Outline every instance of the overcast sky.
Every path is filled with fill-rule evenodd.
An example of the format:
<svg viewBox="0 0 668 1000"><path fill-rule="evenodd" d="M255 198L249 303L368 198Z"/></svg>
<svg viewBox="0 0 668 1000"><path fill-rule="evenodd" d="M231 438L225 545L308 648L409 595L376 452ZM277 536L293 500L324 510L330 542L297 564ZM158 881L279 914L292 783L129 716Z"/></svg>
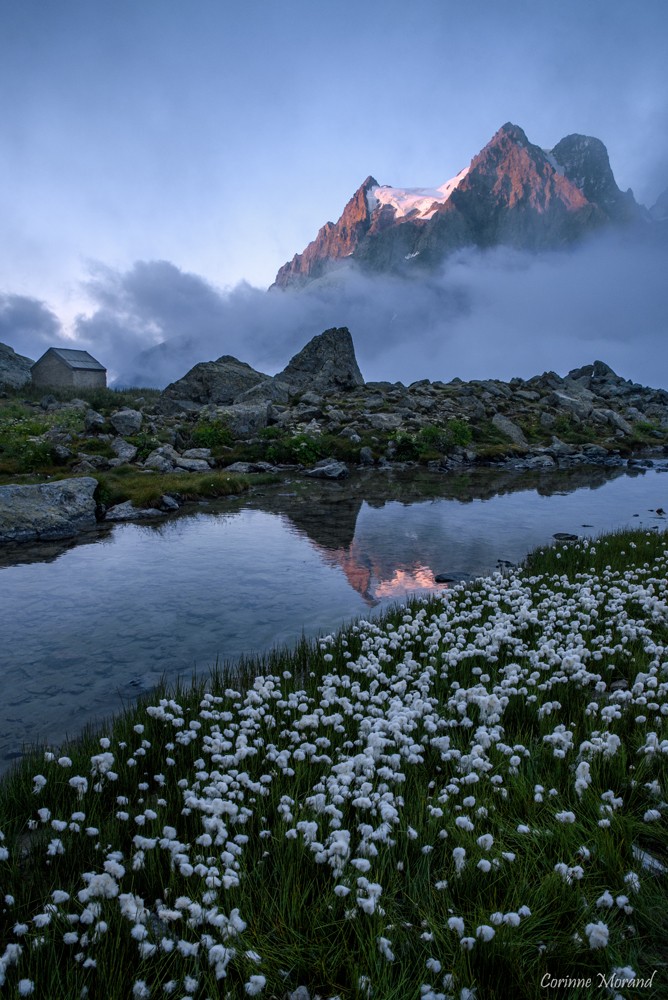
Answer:
<svg viewBox="0 0 668 1000"><path fill-rule="evenodd" d="M315 0L118 0L0 1L0 101L3 138L0 144L0 339L35 355L41 341L62 323L67 334L78 333L106 308L109 319L111 289L157 273L153 261L169 262L186 280L180 302L173 287L170 301L187 327L189 293L201 278L213 296L244 281L262 290L271 283L279 266L305 247L325 221L337 219L346 201L368 174L395 186L437 186L461 170L506 120L522 125L531 141L548 148L571 131L594 135L605 141L619 187L632 187L638 200L649 206L668 185L668 4L663 0L532 0L456 0L354 0L320 3ZM141 332L146 347L165 336L159 320L146 316ZM45 325L26 340L26 313L37 308L42 301ZM342 325L334 314L325 325Z"/></svg>

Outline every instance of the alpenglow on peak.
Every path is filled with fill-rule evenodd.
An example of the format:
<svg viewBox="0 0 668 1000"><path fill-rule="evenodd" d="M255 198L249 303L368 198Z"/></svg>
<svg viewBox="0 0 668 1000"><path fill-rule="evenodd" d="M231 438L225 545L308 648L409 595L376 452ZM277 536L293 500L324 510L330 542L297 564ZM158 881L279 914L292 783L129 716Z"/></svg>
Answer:
<svg viewBox="0 0 668 1000"><path fill-rule="evenodd" d="M572 134L561 140L552 150L533 145L520 127L507 121L481 151L454 177L435 187L402 188L381 184L369 175L347 203L337 223L327 222L309 245L278 270L275 287L301 286L326 274L334 268L352 263L370 272L403 273L419 267L436 267L452 252L467 247L487 248L502 245L532 251L562 248L603 227L650 223L649 213L636 202L631 191L622 192L615 182L605 145L594 137Z"/></svg>

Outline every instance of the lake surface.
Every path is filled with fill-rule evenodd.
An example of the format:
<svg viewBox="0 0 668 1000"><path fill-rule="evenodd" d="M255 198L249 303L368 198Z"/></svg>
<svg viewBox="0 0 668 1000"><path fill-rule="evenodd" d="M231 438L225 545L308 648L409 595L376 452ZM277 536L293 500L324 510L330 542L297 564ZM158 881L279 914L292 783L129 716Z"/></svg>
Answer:
<svg viewBox="0 0 668 1000"><path fill-rule="evenodd" d="M206 673L212 665L330 631L353 618L371 615L408 595L442 589L433 576L471 577L495 571L501 559L514 563L561 531L590 536L621 526L664 526L656 508L668 508L668 477L664 466L645 470L580 469L562 473L467 472L455 475L392 472L357 475L342 484L295 481L236 498L200 506L158 524L119 524L79 542L23 549L10 555L22 563L0 566L0 770L6 769L25 744L44 741L55 744L119 709L161 679Z"/></svg>

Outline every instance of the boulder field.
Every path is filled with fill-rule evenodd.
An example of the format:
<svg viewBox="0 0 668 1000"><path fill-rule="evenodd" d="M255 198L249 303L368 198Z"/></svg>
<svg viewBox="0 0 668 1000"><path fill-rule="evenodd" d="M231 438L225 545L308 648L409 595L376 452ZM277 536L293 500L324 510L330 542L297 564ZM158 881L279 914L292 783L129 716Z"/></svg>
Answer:
<svg viewBox="0 0 668 1000"><path fill-rule="evenodd" d="M43 448L63 471L81 477L68 482L82 484L83 500L62 483L0 487L0 542L63 537L60 516L68 505L54 498L48 490L62 488L71 501L73 534L95 519L91 487L97 475L128 465L147 475L205 473L214 469L235 474L284 471L333 481L346 477L351 464L389 469L399 463L418 463L438 472L476 465L492 465L531 470L612 464L668 454L668 392L627 381L600 360L573 370L563 377L549 371L528 379L462 381L364 382L356 359L353 341L348 328L333 328L313 338L279 373L271 377L228 355L197 365L158 395L125 393L123 405L97 412L84 399L59 401L50 395L24 405L49 414L49 430L28 440L31 449ZM127 505L105 514L109 520L136 517L137 510ZM178 493L163 497L162 512L178 508ZM45 509L43 525L36 510Z"/></svg>

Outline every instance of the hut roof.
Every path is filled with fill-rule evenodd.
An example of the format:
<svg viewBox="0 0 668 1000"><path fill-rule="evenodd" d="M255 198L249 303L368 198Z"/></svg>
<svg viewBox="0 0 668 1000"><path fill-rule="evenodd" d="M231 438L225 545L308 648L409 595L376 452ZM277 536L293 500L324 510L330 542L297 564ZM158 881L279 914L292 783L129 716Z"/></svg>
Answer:
<svg viewBox="0 0 668 1000"><path fill-rule="evenodd" d="M107 371L104 366L85 350L81 350L58 348L50 348L42 357L50 353L54 354L65 363L68 368L75 370L84 370Z"/></svg>

